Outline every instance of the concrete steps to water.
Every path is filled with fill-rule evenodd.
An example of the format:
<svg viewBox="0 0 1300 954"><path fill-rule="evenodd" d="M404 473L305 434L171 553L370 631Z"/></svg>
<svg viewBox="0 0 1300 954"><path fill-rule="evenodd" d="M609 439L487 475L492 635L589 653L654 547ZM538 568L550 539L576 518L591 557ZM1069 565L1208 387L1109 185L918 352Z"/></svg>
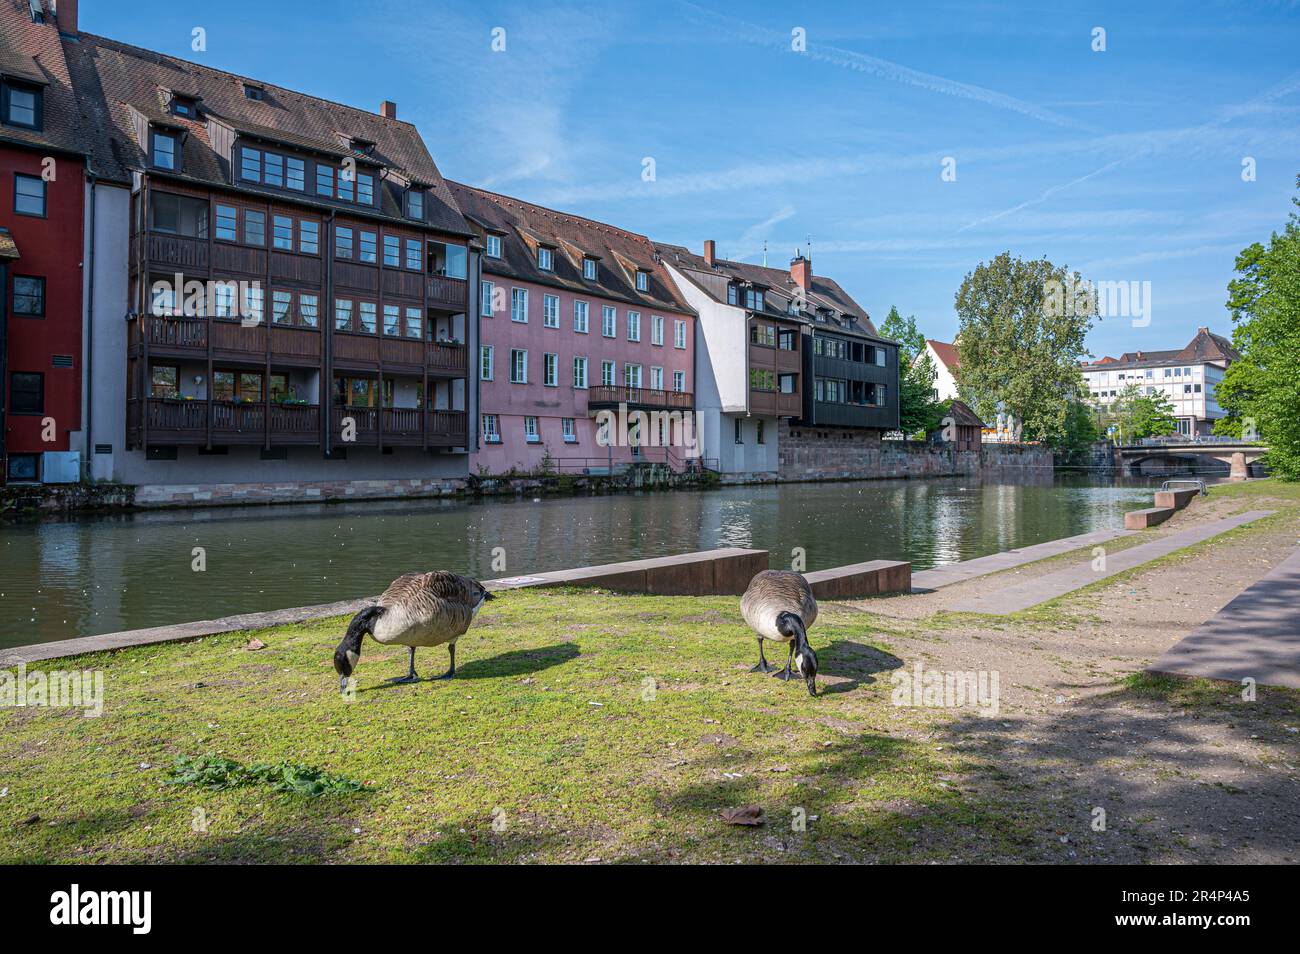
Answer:
<svg viewBox="0 0 1300 954"><path fill-rule="evenodd" d="M1161 524L1174 515L1175 511L1173 507L1153 507L1125 513L1125 528L1131 530L1143 530Z"/></svg>

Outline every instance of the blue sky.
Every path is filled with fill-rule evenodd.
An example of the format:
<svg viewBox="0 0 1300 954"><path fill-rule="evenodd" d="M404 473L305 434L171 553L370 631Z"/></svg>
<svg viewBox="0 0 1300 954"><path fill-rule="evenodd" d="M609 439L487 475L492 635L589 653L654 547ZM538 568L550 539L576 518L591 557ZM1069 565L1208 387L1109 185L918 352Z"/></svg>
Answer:
<svg viewBox="0 0 1300 954"><path fill-rule="evenodd" d="M208 5L136 0L127 19L117 3L83 0L83 29L368 109L394 98L404 119L417 123L444 175L699 249L711 237L726 257L756 261L782 266L811 235L815 271L836 277L879 322L892 304L916 316L927 336L950 340L956 326L952 297L966 272L1003 250L1068 265L1099 281L1151 281L1151 322L1140 329L1122 317L1101 320L1087 341L1095 354L1182 346L1200 324L1228 333L1225 299L1235 253L1285 223L1300 165L1300 0L1134 4L896 3L582 3L280 2L237 0ZM196 25L207 30L207 52L189 49ZM791 50L791 30L805 30L806 52ZM940 178L945 156L956 160L956 181ZM1256 181L1242 180L1242 158L1255 159ZM1092 51L1094 27L1105 28L1106 51ZM490 49L496 27L505 30L505 51ZM642 179L644 158L654 158L655 181Z"/></svg>

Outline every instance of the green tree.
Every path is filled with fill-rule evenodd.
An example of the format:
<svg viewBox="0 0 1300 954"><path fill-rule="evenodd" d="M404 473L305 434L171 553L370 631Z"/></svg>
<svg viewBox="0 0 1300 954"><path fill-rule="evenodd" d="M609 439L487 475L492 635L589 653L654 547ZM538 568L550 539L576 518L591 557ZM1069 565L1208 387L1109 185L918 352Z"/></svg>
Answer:
<svg viewBox="0 0 1300 954"><path fill-rule="evenodd" d="M1089 447L1100 438L1094 409L1084 402L1076 400L1069 403L1064 428L1048 440L1058 458L1057 464L1074 462L1088 451Z"/></svg>
<svg viewBox="0 0 1300 954"><path fill-rule="evenodd" d="M1084 340L1092 324L1091 309L1070 307L1051 308L1052 290L1067 289L1064 301L1075 301L1068 291L1079 286L1080 276L1045 260L1026 261L1004 252L988 263L982 263L966 276L954 299L959 321L958 346L961 364L956 376L961 397L985 420L994 419L1000 406L1020 421L1024 439L1057 441L1065 431L1072 404L1085 392L1079 365L1085 354Z"/></svg>
<svg viewBox="0 0 1300 954"><path fill-rule="evenodd" d="M899 382L900 430L907 436L922 434L937 427L942 417L942 407L934 398L935 367L926 350L924 334L918 329L914 314L903 319L896 306L891 306L890 312L879 328L881 335L899 342L899 356L900 378Z"/></svg>
<svg viewBox="0 0 1300 954"><path fill-rule="evenodd" d="M1138 384L1129 384L1117 396L1112 408L1110 420L1119 428L1118 439L1127 442L1168 435L1176 432L1177 428L1173 405L1161 391L1145 395Z"/></svg>
<svg viewBox="0 0 1300 954"><path fill-rule="evenodd" d="M1300 480L1300 217L1293 210L1283 231L1272 235L1267 246L1255 242L1237 256L1235 267L1238 277L1230 281L1228 305L1234 321L1233 341L1242 358L1229 366L1215 396L1229 416L1216 423L1215 432L1230 436L1264 439L1269 444L1265 460L1272 474L1285 481ZM1300 208L1300 196L1291 201Z"/></svg>

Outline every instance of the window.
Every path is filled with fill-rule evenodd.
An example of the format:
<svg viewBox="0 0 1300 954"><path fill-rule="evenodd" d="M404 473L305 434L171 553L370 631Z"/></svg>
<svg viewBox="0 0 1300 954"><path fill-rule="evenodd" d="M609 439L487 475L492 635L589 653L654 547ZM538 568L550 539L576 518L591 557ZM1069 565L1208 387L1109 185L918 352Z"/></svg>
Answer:
<svg viewBox="0 0 1300 954"><path fill-rule="evenodd" d="M651 344L662 346L664 342L664 332L665 320L662 316L652 315L651 340Z"/></svg>
<svg viewBox="0 0 1300 954"><path fill-rule="evenodd" d="M353 232L351 228L347 227L336 227L335 232L335 257L340 258L352 259L353 255Z"/></svg>
<svg viewBox="0 0 1300 954"><path fill-rule="evenodd" d="M795 393L797 380L796 374L781 374L778 379L778 390L784 394L791 394Z"/></svg>
<svg viewBox="0 0 1300 954"><path fill-rule="evenodd" d="M154 131L151 134L151 163L154 167L166 170L175 170L177 166L177 140L175 135Z"/></svg>
<svg viewBox="0 0 1300 954"><path fill-rule="evenodd" d="M334 193L334 181L335 171L330 167L321 164L317 164L316 169L316 191L319 196L333 197Z"/></svg>
<svg viewBox="0 0 1300 954"><path fill-rule="evenodd" d="M754 390L759 390L774 391L776 387L775 371L768 369L757 369L751 368L750 373L750 388Z"/></svg>
<svg viewBox="0 0 1300 954"><path fill-rule="evenodd" d="M538 426L538 418L533 416L526 416L524 419L524 431L526 441L530 443L536 443L540 442Z"/></svg>
<svg viewBox="0 0 1300 954"><path fill-rule="evenodd" d="M377 262L377 237L375 232L361 231L359 234L359 258L361 262L373 264Z"/></svg>
<svg viewBox="0 0 1300 954"><path fill-rule="evenodd" d="M551 249L545 248L539 248L537 252L537 264L540 269L546 271L553 271L553 254Z"/></svg>
<svg viewBox="0 0 1300 954"><path fill-rule="evenodd" d="M573 310L573 324L575 333L588 334L588 314L589 310L587 302L575 300Z"/></svg>
<svg viewBox="0 0 1300 954"><path fill-rule="evenodd" d="M523 349L511 349L511 356L510 379L511 383L523 384L527 384L527 351Z"/></svg>
<svg viewBox="0 0 1300 954"><path fill-rule="evenodd" d="M511 297L511 317L512 321L523 323L527 323L528 319L528 293L527 289L517 288L512 288Z"/></svg>
<svg viewBox="0 0 1300 954"><path fill-rule="evenodd" d="M558 386L558 355L554 353L544 353L543 370L543 385L547 387L554 387Z"/></svg>
<svg viewBox="0 0 1300 954"><path fill-rule="evenodd" d="M407 239L405 244L406 258L405 264L407 269L414 271L422 271L424 264L420 240L411 239Z"/></svg>
<svg viewBox="0 0 1300 954"><path fill-rule="evenodd" d="M262 101L265 97L265 93L262 87L246 83L243 87L244 94L247 99L257 101Z"/></svg>
<svg viewBox="0 0 1300 954"><path fill-rule="evenodd" d="M319 223L312 220L299 220L299 251L304 254L318 255L319 251Z"/></svg>
<svg viewBox="0 0 1300 954"><path fill-rule="evenodd" d="M678 349L686 349L686 323L684 320L674 319L674 346Z"/></svg>
<svg viewBox="0 0 1300 954"><path fill-rule="evenodd" d="M499 420L497 415L491 414L484 414L482 418L483 439L484 443L493 444L501 443L501 436L499 430Z"/></svg>
<svg viewBox="0 0 1300 954"><path fill-rule="evenodd" d="M639 342L641 339L640 322L640 312L627 311L627 340L633 342Z"/></svg>
<svg viewBox="0 0 1300 954"><path fill-rule="evenodd" d="M686 389L686 372L678 370L673 372L673 391L680 393L684 393Z"/></svg>
<svg viewBox="0 0 1300 954"><path fill-rule="evenodd" d="M406 211L407 217L419 221L424 221L424 191L416 189L410 189L407 194L407 206Z"/></svg>
<svg viewBox="0 0 1300 954"><path fill-rule="evenodd" d="M384 335L394 337L400 336L401 332L401 310L399 306L393 305L385 305L383 310L384 312L384 323L383 327Z"/></svg>
<svg viewBox="0 0 1300 954"><path fill-rule="evenodd" d="M13 297L12 312L16 315L31 317L43 317L45 313L45 289L46 281L44 277L15 276L13 280Z"/></svg>
<svg viewBox="0 0 1300 954"><path fill-rule="evenodd" d="M640 388L642 385L642 367L637 364L625 364L625 385L630 388Z"/></svg>
<svg viewBox="0 0 1300 954"><path fill-rule="evenodd" d="M770 325L759 323L755 323L750 326L751 343L767 347L775 347L776 343L776 335L775 328Z"/></svg>
<svg viewBox="0 0 1300 954"><path fill-rule="evenodd" d="M745 293L745 306L747 309L761 311L764 307L764 294L761 290L747 289Z"/></svg>
<svg viewBox="0 0 1300 954"><path fill-rule="evenodd" d="M383 239L383 262L385 267L399 267L401 264L401 240L398 236L385 235Z"/></svg>
<svg viewBox="0 0 1300 954"><path fill-rule="evenodd" d="M756 420L756 443L760 445L765 444L765 423L762 419Z"/></svg>
<svg viewBox="0 0 1300 954"><path fill-rule="evenodd" d="M40 474L40 455L33 453L12 453L7 456L8 480L14 482L38 482ZM151 453L162 448L152 447Z"/></svg>
<svg viewBox="0 0 1300 954"><path fill-rule="evenodd" d="M733 420L734 426L734 443L738 445L744 445L742 422L741 419L737 418Z"/></svg>
<svg viewBox="0 0 1300 954"><path fill-rule="evenodd" d="M588 359L584 356L576 356L573 360L573 387L576 389L586 389L588 386Z"/></svg>
<svg viewBox="0 0 1300 954"><path fill-rule="evenodd" d="M244 288L243 312L242 318L259 325L263 319L263 312L264 292L260 286L251 285Z"/></svg>
<svg viewBox="0 0 1300 954"><path fill-rule="evenodd" d="M878 367L885 367L887 363L887 352L885 348L876 347L874 350L876 360L875 362Z"/></svg>
<svg viewBox="0 0 1300 954"><path fill-rule="evenodd" d="M609 306L603 306L602 311L602 333L603 337L611 338L616 337L617 331L617 315L616 308Z"/></svg>
<svg viewBox="0 0 1300 954"><path fill-rule="evenodd" d="M346 167L339 170L335 178L337 199L353 203L355 197L354 185L357 177L355 170Z"/></svg>
<svg viewBox="0 0 1300 954"><path fill-rule="evenodd" d="M290 216L274 215L273 220L273 248L292 251L294 246L293 239L293 220Z"/></svg>
<svg viewBox="0 0 1300 954"><path fill-rule="evenodd" d="M785 350L792 351L797 350L797 344L798 332L791 330L781 330L778 334L778 341L777 345L780 350Z"/></svg>
<svg viewBox="0 0 1300 954"><path fill-rule="evenodd" d="M195 238L208 238L209 203L205 200L190 198L162 192L152 194L149 202L150 216L150 228L156 231Z"/></svg>
<svg viewBox="0 0 1300 954"><path fill-rule="evenodd" d="M15 177L15 187L14 210L16 214L40 217L46 217L46 183L42 178L18 174Z"/></svg>
<svg viewBox="0 0 1300 954"><path fill-rule="evenodd" d="M565 443L577 443L576 428L576 423L574 418L562 418L562 429L563 439Z"/></svg>
<svg viewBox="0 0 1300 954"><path fill-rule="evenodd" d="M558 296L546 294L543 299L543 309L544 327L551 328L560 328L559 305L559 300Z"/></svg>
<svg viewBox="0 0 1300 954"><path fill-rule="evenodd" d="M265 212L245 208L244 213L244 240L246 244L262 246L266 245L265 222Z"/></svg>
<svg viewBox="0 0 1300 954"><path fill-rule="evenodd" d="M285 291L272 291L272 322L278 324L292 324L292 293Z"/></svg>
<svg viewBox="0 0 1300 954"><path fill-rule="evenodd" d="M370 174L361 173L357 175L357 200L358 204L369 206L374 206L374 177Z"/></svg>
<svg viewBox="0 0 1300 954"><path fill-rule="evenodd" d="M353 304L351 300L341 299L337 299L335 309L336 314L335 321L335 327L337 330L348 331L352 330L352 316Z"/></svg>
<svg viewBox="0 0 1300 954"><path fill-rule="evenodd" d="M12 372L10 378L10 412L16 414L44 414L43 377L42 373Z"/></svg>
<svg viewBox="0 0 1300 954"><path fill-rule="evenodd" d="M170 398L174 399L180 397L179 382L179 368L174 365L156 365L151 369L150 396L157 398Z"/></svg>
<svg viewBox="0 0 1300 954"><path fill-rule="evenodd" d="M646 272L638 270L636 274L635 284L638 291L648 291L648 275Z"/></svg>
<svg viewBox="0 0 1300 954"><path fill-rule="evenodd" d="M480 379L486 381L494 380L494 347L489 345L483 345L480 350Z"/></svg>
<svg viewBox="0 0 1300 954"><path fill-rule="evenodd" d="M736 285L728 285L727 294L727 305L738 305L738 290Z"/></svg>
<svg viewBox="0 0 1300 954"><path fill-rule="evenodd" d="M315 328L318 323L318 299L316 295L299 293L299 312L301 323L305 326Z"/></svg>
<svg viewBox="0 0 1300 954"><path fill-rule="evenodd" d="M651 390L655 390L662 391L664 383L664 369L660 367L654 367L652 366L650 370L650 382L649 386Z"/></svg>
<svg viewBox="0 0 1300 954"><path fill-rule="evenodd" d="M213 301L214 317L227 319L235 317L235 293L236 289L233 282L229 283L217 283L213 289Z"/></svg>
<svg viewBox="0 0 1300 954"><path fill-rule="evenodd" d="M583 263L583 275L584 279L592 281L597 280L598 274L598 264L597 260L589 258L584 258Z"/></svg>
<svg viewBox="0 0 1300 954"><path fill-rule="evenodd" d="M417 339L423 339L423 311L419 308L408 307L406 310L406 336Z"/></svg>
<svg viewBox="0 0 1300 954"><path fill-rule="evenodd" d="M241 151L240 177L245 180L257 182L261 180L261 153L257 150L245 147Z"/></svg>
<svg viewBox="0 0 1300 954"><path fill-rule="evenodd" d="M305 164L303 160L289 157L285 159L286 165L286 184L288 188L300 192L305 190Z"/></svg>
<svg viewBox="0 0 1300 954"><path fill-rule="evenodd" d="M486 253L487 257L500 259L502 250L501 238L495 235L486 235Z"/></svg>
<svg viewBox="0 0 1300 954"><path fill-rule="evenodd" d="M375 302L358 302L358 318L361 331L368 334L375 334L377 329L377 307Z"/></svg>
<svg viewBox="0 0 1300 954"><path fill-rule="evenodd" d="M603 386L610 387L614 386L616 373L616 369L615 362L605 359L602 363L602 375L601 382Z"/></svg>
<svg viewBox="0 0 1300 954"><path fill-rule="evenodd" d="M487 317L492 317L494 313L493 303L494 291L494 283L487 281L481 281L480 286L480 315Z"/></svg>
<svg viewBox="0 0 1300 954"><path fill-rule="evenodd" d="M5 124L40 130L43 121L42 110L43 92L36 88L5 81L0 92L0 114Z"/></svg>

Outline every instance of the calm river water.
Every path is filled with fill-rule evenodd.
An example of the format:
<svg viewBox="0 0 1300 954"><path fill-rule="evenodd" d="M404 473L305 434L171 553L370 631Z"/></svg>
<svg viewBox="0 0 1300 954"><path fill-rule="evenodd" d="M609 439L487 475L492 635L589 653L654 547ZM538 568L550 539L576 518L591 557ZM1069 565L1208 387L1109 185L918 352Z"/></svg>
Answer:
<svg viewBox="0 0 1300 954"><path fill-rule="evenodd" d="M788 565L792 547L805 548L809 570L874 559L907 559L917 570L1098 529L1122 526L1122 513L1151 498L1146 484L1100 484L1076 477L1060 477L1039 485L995 484L953 479L781 485L705 491L475 503L426 501L220 509L0 524L0 647L352 598L378 593L402 571L446 568L485 578L731 546L768 548L774 566ZM193 547L205 548L206 572L191 570ZM505 550L506 571L492 572L492 550Z"/></svg>

